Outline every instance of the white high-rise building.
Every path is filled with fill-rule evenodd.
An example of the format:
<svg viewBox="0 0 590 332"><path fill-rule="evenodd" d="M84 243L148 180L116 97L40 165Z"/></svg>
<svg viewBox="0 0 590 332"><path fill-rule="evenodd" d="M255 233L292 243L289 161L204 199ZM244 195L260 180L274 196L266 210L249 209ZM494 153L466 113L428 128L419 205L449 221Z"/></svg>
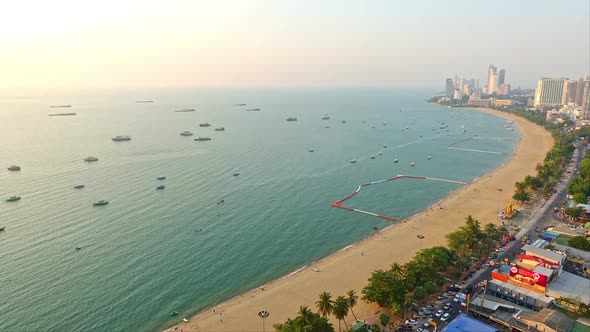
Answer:
<svg viewBox="0 0 590 332"><path fill-rule="evenodd" d="M569 79L566 78L543 78L539 79L537 88L535 92L534 107L553 107L561 105L563 97L565 81Z"/></svg>

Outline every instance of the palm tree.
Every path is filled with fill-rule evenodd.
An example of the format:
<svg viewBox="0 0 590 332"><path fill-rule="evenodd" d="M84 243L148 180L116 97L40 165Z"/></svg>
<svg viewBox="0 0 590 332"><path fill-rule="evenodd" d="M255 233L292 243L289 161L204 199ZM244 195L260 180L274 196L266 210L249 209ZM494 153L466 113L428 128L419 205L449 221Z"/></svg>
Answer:
<svg viewBox="0 0 590 332"><path fill-rule="evenodd" d="M319 296L319 300L315 302L317 308L319 313L325 318L334 312L334 302L331 298L331 293L327 292L322 292Z"/></svg>
<svg viewBox="0 0 590 332"><path fill-rule="evenodd" d="M334 302L333 311L333 312L335 316L338 320L339 326L339 331L341 331L340 321L343 320L347 331L348 327L345 318L347 316L349 309L349 307L347 299L343 296L338 296Z"/></svg>
<svg viewBox="0 0 590 332"><path fill-rule="evenodd" d="M358 297L353 289L351 289L346 293L347 297L347 302L351 312L356 321L358 320L356 317L356 316L353 311L353 307L357 304Z"/></svg>
<svg viewBox="0 0 590 332"><path fill-rule="evenodd" d="M300 306L297 317L294 319L300 322L302 326L305 326L311 324L313 320L313 312L306 306Z"/></svg>

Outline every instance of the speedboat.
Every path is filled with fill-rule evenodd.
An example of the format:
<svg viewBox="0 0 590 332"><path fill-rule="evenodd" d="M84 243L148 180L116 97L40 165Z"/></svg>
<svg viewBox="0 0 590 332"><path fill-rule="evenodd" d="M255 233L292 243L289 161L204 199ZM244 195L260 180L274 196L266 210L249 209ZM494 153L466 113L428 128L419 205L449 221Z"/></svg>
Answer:
<svg viewBox="0 0 590 332"><path fill-rule="evenodd" d="M94 156L88 156L84 158L84 161L89 162L93 162L98 161L98 158Z"/></svg>
<svg viewBox="0 0 590 332"><path fill-rule="evenodd" d="M166 178L166 176L159 176L158 175L157 180L165 180Z"/></svg>
<svg viewBox="0 0 590 332"><path fill-rule="evenodd" d="M415 166L415 162L413 162L409 165L411 166Z"/></svg>
<svg viewBox="0 0 590 332"><path fill-rule="evenodd" d="M13 196L11 197L7 199L6 198L6 202L12 202L20 200L22 198L19 196Z"/></svg>
<svg viewBox="0 0 590 332"><path fill-rule="evenodd" d="M158 185L156 189L158 190L162 190L165 189L165 185L159 185L159 187Z"/></svg>
<svg viewBox="0 0 590 332"><path fill-rule="evenodd" d="M109 204L109 201L104 200L100 200L98 201L93 203L93 206L101 206Z"/></svg>
<svg viewBox="0 0 590 332"><path fill-rule="evenodd" d="M193 134L192 132L188 131L184 131L179 134L182 136L192 136Z"/></svg>
<svg viewBox="0 0 590 332"><path fill-rule="evenodd" d="M209 141L212 139L209 137L199 137L194 139L196 141Z"/></svg>
<svg viewBox="0 0 590 332"><path fill-rule="evenodd" d="M215 131L225 131L225 128L223 127L218 127L220 128L215 128Z"/></svg>
<svg viewBox="0 0 590 332"><path fill-rule="evenodd" d="M379 155L382 155L382 152L379 152Z"/></svg>
<svg viewBox="0 0 590 332"><path fill-rule="evenodd" d="M200 123L199 126L202 127L208 127L212 125L210 124L206 122L207 123Z"/></svg>
<svg viewBox="0 0 590 332"><path fill-rule="evenodd" d="M195 112L195 109L182 109L181 110L177 110L174 112Z"/></svg>
<svg viewBox="0 0 590 332"><path fill-rule="evenodd" d="M83 184L76 184L74 187L74 189L81 189L85 187L85 185Z"/></svg>
<svg viewBox="0 0 590 332"><path fill-rule="evenodd" d="M176 316L180 314L180 312L178 311L172 311L170 314L170 316Z"/></svg>
<svg viewBox="0 0 590 332"><path fill-rule="evenodd" d="M431 156L428 156L428 160L432 159L431 158Z"/></svg>
<svg viewBox="0 0 590 332"><path fill-rule="evenodd" d="M387 148L387 145L383 145L384 148Z"/></svg>
<svg viewBox="0 0 590 332"><path fill-rule="evenodd" d="M21 169L21 167L16 165L12 165L7 168L10 171L20 171Z"/></svg>
<svg viewBox="0 0 590 332"><path fill-rule="evenodd" d="M354 159L349 161L351 162L349 163L353 164L357 163L357 160Z"/></svg>
<svg viewBox="0 0 590 332"><path fill-rule="evenodd" d="M398 159L394 159L394 163L398 163L399 160Z"/></svg>
<svg viewBox="0 0 590 332"><path fill-rule="evenodd" d="M290 117L285 120L290 122L293 121L297 121L297 118L293 117Z"/></svg>
<svg viewBox="0 0 590 332"><path fill-rule="evenodd" d="M370 159L375 159L375 156L371 156Z"/></svg>
<svg viewBox="0 0 590 332"><path fill-rule="evenodd" d="M120 135L113 137L112 140L115 141L127 141L131 140L131 137L127 135Z"/></svg>
<svg viewBox="0 0 590 332"><path fill-rule="evenodd" d="M308 152L313 152L316 150L312 149L309 149Z"/></svg>
<svg viewBox="0 0 590 332"><path fill-rule="evenodd" d="M326 114L322 116L322 120L329 120L330 118L331 117L327 114Z"/></svg>
<svg viewBox="0 0 590 332"><path fill-rule="evenodd" d="M259 111L262 109L258 108L254 108L252 109L247 109L244 111L251 111L249 112L255 111Z"/></svg>
<svg viewBox="0 0 590 332"><path fill-rule="evenodd" d="M237 171L233 173L233 176L238 176L241 174Z"/></svg>

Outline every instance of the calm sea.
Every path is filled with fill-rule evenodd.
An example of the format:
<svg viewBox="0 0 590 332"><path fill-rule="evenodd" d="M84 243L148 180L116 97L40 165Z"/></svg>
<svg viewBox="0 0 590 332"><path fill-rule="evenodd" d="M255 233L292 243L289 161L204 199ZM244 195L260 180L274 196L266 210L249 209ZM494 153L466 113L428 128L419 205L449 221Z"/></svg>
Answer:
<svg viewBox="0 0 590 332"><path fill-rule="evenodd" d="M201 310L295 270L373 233L373 227L387 227L389 221L330 207L331 203L353 192L359 184L402 174L422 175L468 182L505 162L517 141L519 132L506 130L504 119L468 110L448 109L423 102L437 91L423 90L194 90L57 97L5 98L0 100L0 223L7 230L0 233L0 331L144 331L160 329ZM345 205L401 218L418 213L457 188L456 184L410 180L401 180L368 187ZM498 154L448 150L446 145L468 137L476 138L462 143L456 147L504 153ZM77 112L75 117L48 117L52 112ZM112 142L111 136L132 135L129 142ZM49 109L51 104L73 104L71 109ZM95 208L91 203L103 199L110 201L109 205ZM19 202L3 202L13 194L23 197ZM88 164L82 159L92 154L100 161ZM212 137L210 142L196 142L192 138L200 136ZM5 168L15 163L23 169L12 173ZM184 129L195 132L193 137L179 136ZM173 110L195 108L196 112L178 113ZM170 311L181 311L180 317L169 317ZM260 112L246 112L246 108L261 108ZM86 184L84 189L73 189L74 184ZM286 117L295 117L299 120L287 123ZM159 184L165 184L165 190L155 190ZM146 98L154 103L135 103ZM225 132L214 131L215 127L225 127ZM212 127L198 127L208 121Z"/></svg>

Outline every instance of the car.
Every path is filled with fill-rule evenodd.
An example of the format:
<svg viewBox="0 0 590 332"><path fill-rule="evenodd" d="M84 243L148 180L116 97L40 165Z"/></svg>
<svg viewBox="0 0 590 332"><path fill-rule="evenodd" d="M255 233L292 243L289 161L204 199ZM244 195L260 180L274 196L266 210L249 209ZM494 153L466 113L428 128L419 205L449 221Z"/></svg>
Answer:
<svg viewBox="0 0 590 332"><path fill-rule="evenodd" d="M417 325L418 323L418 321L413 319L409 320L405 323L412 325Z"/></svg>
<svg viewBox="0 0 590 332"><path fill-rule="evenodd" d="M495 249L497 253L498 252L503 252L504 250L504 248L502 247L497 248Z"/></svg>
<svg viewBox="0 0 590 332"><path fill-rule="evenodd" d="M441 318L441 321L445 321L449 319L450 315L449 313L445 313Z"/></svg>
<svg viewBox="0 0 590 332"><path fill-rule="evenodd" d="M455 303L459 302L459 298L458 297L454 297L456 298L453 298L453 302L455 302Z"/></svg>
<svg viewBox="0 0 590 332"><path fill-rule="evenodd" d="M428 327L432 324L430 324L432 320L433 319L429 319L422 325L426 328Z"/></svg>
<svg viewBox="0 0 590 332"><path fill-rule="evenodd" d="M436 317L439 317L444 314L443 310L438 310L435 314Z"/></svg>
<svg viewBox="0 0 590 332"><path fill-rule="evenodd" d="M417 332L423 332L423 330L420 326L416 331Z"/></svg>
<svg viewBox="0 0 590 332"><path fill-rule="evenodd" d="M443 307L444 310L448 310L450 307L450 305L449 304L445 304Z"/></svg>
<svg viewBox="0 0 590 332"><path fill-rule="evenodd" d="M448 298L449 297L445 294L443 294L439 296L436 298L439 300L444 300Z"/></svg>

